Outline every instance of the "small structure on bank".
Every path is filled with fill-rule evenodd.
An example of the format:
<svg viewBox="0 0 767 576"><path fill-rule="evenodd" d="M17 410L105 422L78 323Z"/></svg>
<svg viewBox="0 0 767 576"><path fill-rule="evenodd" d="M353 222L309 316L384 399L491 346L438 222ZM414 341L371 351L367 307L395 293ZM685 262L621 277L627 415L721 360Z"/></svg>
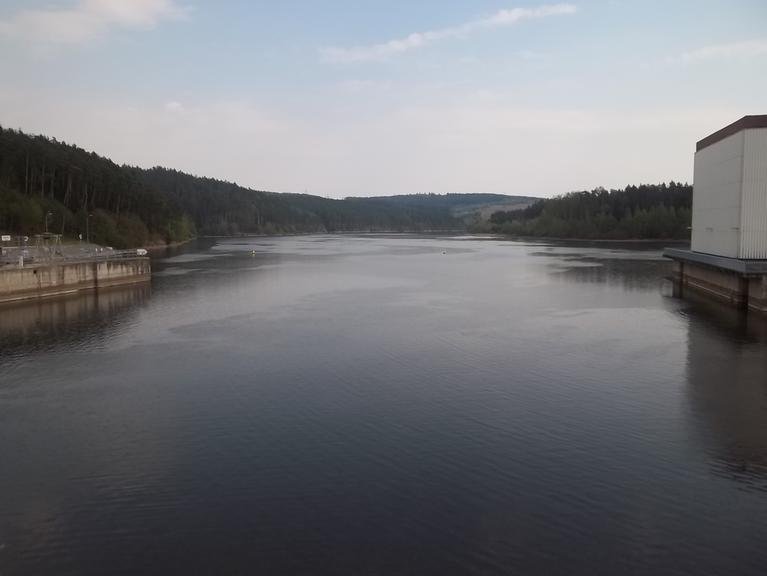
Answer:
<svg viewBox="0 0 767 576"><path fill-rule="evenodd" d="M767 313L767 115L744 117L698 142L695 156L691 250L667 249L663 254L676 262L675 283L681 295L688 288L736 306Z"/></svg>
<svg viewBox="0 0 767 576"><path fill-rule="evenodd" d="M30 238L24 235L14 238L0 233L0 316L2 304L34 299L68 295L87 290L96 290L151 281L151 265L147 250L142 248L121 250L81 244L63 244L61 235L46 233L34 236L34 245L29 244Z"/></svg>
<svg viewBox="0 0 767 576"><path fill-rule="evenodd" d="M62 235L49 233L34 235L37 256L38 260L51 262L57 257L62 256Z"/></svg>

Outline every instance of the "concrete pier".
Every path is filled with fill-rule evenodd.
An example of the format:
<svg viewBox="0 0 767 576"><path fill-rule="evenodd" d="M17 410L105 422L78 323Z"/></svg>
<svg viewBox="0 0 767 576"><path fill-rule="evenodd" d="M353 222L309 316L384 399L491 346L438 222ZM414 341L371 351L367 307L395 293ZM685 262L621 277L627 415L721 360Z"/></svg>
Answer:
<svg viewBox="0 0 767 576"><path fill-rule="evenodd" d="M691 290L734 307L767 314L767 260L745 260L712 255L689 251L669 248L664 251L663 255L675 261L674 281L676 292L682 297L687 290Z"/></svg>
<svg viewBox="0 0 767 576"><path fill-rule="evenodd" d="M767 314L767 274L757 278L751 278L749 281L749 295L748 308Z"/></svg>
<svg viewBox="0 0 767 576"><path fill-rule="evenodd" d="M144 257L71 261L63 261L23 267L11 266L0 268L0 303L11 302L69 294L84 290L91 290L149 281L151 274L150 258Z"/></svg>

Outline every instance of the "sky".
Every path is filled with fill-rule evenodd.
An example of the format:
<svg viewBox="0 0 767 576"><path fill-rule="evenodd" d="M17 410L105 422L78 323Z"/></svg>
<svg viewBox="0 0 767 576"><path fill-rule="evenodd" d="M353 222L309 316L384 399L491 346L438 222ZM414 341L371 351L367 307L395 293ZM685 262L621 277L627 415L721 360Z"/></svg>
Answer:
<svg viewBox="0 0 767 576"><path fill-rule="evenodd" d="M161 165L258 189L340 197L432 192L441 193L491 192L545 197L577 190L667 181L691 181L695 141L745 115L767 113L767 2L763 0L576 0L561 3L505 0L0 0L0 125L67 141L126 164L148 167Z"/></svg>

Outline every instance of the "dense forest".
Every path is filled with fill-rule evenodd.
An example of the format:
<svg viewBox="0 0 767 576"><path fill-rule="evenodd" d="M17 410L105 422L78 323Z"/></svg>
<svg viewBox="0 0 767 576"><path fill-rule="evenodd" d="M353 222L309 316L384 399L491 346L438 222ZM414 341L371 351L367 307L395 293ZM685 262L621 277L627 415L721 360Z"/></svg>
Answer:
<svg viewBox="0 0 767 576"><path fill-rule="evenodd" d="M336 200L303 194L276 193L252 190L224 181L199 177L164 168L143 169L119 164L73 145L0 127L0 233L32 235L46 230L72 239L80 235L94 242L120 248L177 242L199 235L220 235L363 231L389 231L412 232L470 230L518 235L595 238L687 238L690 219L691 186L680 184L631 186L623 190L578 192L547 200L492 194L424 194Z"/></svg>
<svg viewBox="0 0 767 576"><path fill-rule="evenodd" d="M179 241L193 236L196 232L194 224L180 205L167 195L148 185L140 178L137 170L120 166L91 152L55 140L0 128L0 231L28 235L48 231L72 237L82 234L100 243L120 247Z"/></svg>
<svg viewBox="0 0 767 576"><path fill-rule="evenodd" d="M629 186L622 190L607 190L600 188L590 191L574 192L553 198L541 200L522 210L494 212L489 220L473 227L474 231L492 232L520 236L532 236L560 238L607 239L688 239L691 220L692 186L671 181L670 184Z"/></svg>
<svg viewBox="0 0 767 576"><path fill-rule="evenodd" d="M432 197L432 201L384 201L380 199L358 198L335 200L303 194L283 194L247 189L232 183L194 176L165 168L143 169L120 165L78 147L41 136L31 136L18 131L0 128L0 232L30 235L48 230L72 238L81 234L95 242L117 247L138 246L182 241L197 235L219 235L357 231L417 231L462 229L465 223L452 213L450 203L435 195L416 195L411 198Z"/></svg>
<svg viewBox="0 0 767 576"><path fill-rule="evenodd" d="M525 196L511 196L499 194L477 193L462 193L432 194L416 194L375 197L368 199L379 204L386 203L393 203L403 206L427 208L431 209L442 208L449 210L454 214L466 213L481 207L495 205L525 205L530 204L539 199Z"/></svg>
<svg viewBox="0 0 767 576"><path fill-rule="evenodd" d="M276 193L250 190L229 182L197 177L173 170L154 168L150 170L131 169L146 186L159 190L173 203L182 207L203 235L233 235L243 233L262 233L266 234L305 232L382 231L416 231L457 229L462 227L462 222L453 216L448 206L413 205L379 201L372 198L351 198L337 200L304 194Z"/></svg>

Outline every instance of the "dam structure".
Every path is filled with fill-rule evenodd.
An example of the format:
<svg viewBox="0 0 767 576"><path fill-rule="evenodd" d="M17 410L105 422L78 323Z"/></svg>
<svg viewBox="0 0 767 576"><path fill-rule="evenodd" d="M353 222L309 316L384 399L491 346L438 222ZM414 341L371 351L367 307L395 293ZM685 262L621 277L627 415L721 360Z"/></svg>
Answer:
<svg viewBox="0 0 767 576"><path fill-rule="evenodd" d="M95 290L150 281L151 275L151 266L145 250L98 250L68 254L64 251L52 251L45 248L37 251L38 257L30 256L28 249L3 250L4 259L0 259L0 304L66 295L88 290Z"/></svg>
<svg viewBox="0 0 767 576"><path fill-rule="evenodd" d="M699 141L696 148L694 174L691 250L667 248L663 254L675 262L674 281L678 294L683 296L686 291L690 290L740 308L767 314L767 115L746 116Z"/></svg>

